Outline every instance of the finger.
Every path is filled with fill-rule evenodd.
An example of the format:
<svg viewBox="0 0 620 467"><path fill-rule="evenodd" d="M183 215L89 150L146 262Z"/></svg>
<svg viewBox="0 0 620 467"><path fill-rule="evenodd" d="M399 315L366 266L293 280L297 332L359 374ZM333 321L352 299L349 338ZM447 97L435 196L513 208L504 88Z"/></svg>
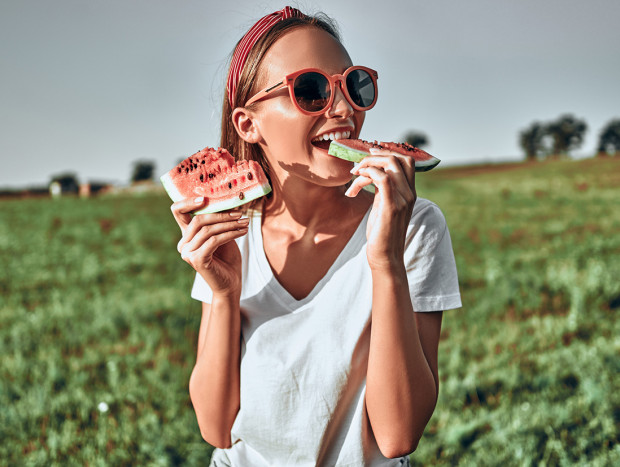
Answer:
<svg viewBox="0 0 620 467"><path fill-rule="evenodd" d="M389 176L395 189L398 191L405 200L412 201L415 197L415 186L414 182L410 183L403 169L400 159L392 154L385 156L369 156L362 160L359 165L351 171L363 176L365 169L372 168L378 169ZM416 172L411 171L412 175Z"/></svg>
<svg viewBox="0 0 620 467"><path fill-rule="evenodd" d="M399 209L404 206L411 205L415 202L415 198L410 190L406 190L404 195L397 188L392 177L384 171L375 167L365 167L360 170L360 174L370 178L378 190L379 196L383 198L390 205L394 208Z"/></svg>
<svg viewBox="0 0 620 467"><path fill-rule="evenodd" d="M195 198L187 198L176 202L171 205L171 210L174 217L182 232L187 228L192 219L191 213L197 210L204 205L205 199L204 197L199 197Z"/></svg>
<svg viewBox="0 0 620 467"><path fill-rule="evenodd" d="M230 211L214 213L201 214L194 217L193 218L183 231L183 237L179 243L183 242L185 243L191 239L194 235L206 225L212 225L218 223L230 221L232 219L239 219L241 216L241 211L236 210L234 211ZM179 246L177 246L179 250L180 252Z"/></svg>
<svg viewBox="0 0 620 467"><path fill-rule="evenodd" d="M370 178L363 176L357 176L353 181L345 193L345 196L350 197L356 197L359 193L364 187L372 184L372 180Z"/></svg>
<svg viewBox="0 0 620 467"><path fill-rule="evenodd" d="M197 264L204 263L204 259L212 255L219 247L244 235L248 232L247 227L236 230L227 231L211 237L194 251L187 248L184 248L181 255L184 260L191 264Z"/></svg>
<svg viewBox="0 0 620 467"><path fill-rule="evenodd" d="M225 232L243 229L247 229L249 221L248 217L234 221L231 221L208 225L203 226L195 235L191 236L185 235L181 242L179 242L178 249L181 253L185 249L192 251L197 250L202 244L206 242L212 237Z"/></svg>
<svg viewBox="0 0 620 467"><path fill-rule="evenodd" d="M396 157L399 162L412 189L415 191L415 161L413 157L397 153L384 148L381 149L377 148L370 148L369 151L372 155L382 156L386 156L390 155Z"/></svg>

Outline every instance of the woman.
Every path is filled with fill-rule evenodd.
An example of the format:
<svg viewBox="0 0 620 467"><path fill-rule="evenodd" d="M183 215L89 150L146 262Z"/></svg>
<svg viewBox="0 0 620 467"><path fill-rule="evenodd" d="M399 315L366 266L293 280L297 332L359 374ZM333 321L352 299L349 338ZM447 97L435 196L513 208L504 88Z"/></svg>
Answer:
<svg viewBox="0 0 620 467"><path fill-rule="evenodd" d="M379 151L357 165L327 155L328 140L359 136L366 113L376 102L376 72L364 67L354 67L331 22L326 17L309 17L288 6L259 20L240 41L232 58L222 116L222 145L237 157L260 161L270 178L273 193L252 206L244 218L239 211L190 216L205 200L183 200L171 208L183 234L178 246L181 256L198 272L191 296L203 302L196 364L190 380L190 394L204 440L217 447L211 465L407 465L407 455L414 451L436 404L438 389L437 351L443 310L461 306L450 237L442 214L432 202L416 198L413 163L409 158ZM372 183L376 188L375 196L362 188Z"/></svg>

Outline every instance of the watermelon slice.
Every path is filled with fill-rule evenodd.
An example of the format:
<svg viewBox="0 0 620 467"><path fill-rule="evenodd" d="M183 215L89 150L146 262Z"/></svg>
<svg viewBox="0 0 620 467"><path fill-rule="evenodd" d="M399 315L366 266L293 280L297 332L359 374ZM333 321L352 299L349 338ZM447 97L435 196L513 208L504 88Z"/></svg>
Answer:
<svg viewBox="0 0 620 467"><path fill-rule="evenodd" d="M271 191L266 175L259 164L255 161L242 161L236 162L230 153L224 148L213 148L207 147L182 161L167 173L163 175L160 179L170 198L175 202L186 198L205 197L206 206L193 214L212 213L235 208L267 194Z"/></svg>
<svg viewBox="0 0 620 467"><path fill-rule="evenodd" d="M357 163L370 154L370 148L385 149L404 155L411 156L415 161L415 168L416 172L429 171L439 164L440 160L424 151L407 143L379 142L376 141L372 143L361 139L340 139L332 141L329 147L328 154L343 159Z"/></svg>

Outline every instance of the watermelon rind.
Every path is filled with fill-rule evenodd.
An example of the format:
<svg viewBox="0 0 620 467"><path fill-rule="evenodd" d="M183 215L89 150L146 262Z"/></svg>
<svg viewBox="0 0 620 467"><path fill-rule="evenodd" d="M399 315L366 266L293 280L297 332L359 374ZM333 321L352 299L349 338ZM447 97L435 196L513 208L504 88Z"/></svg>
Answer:
<svg viewBox="0 0 620 467"><path fill-rule="evenodd" d="M170 174L166 173L159 178L164 188L168 194L171 199L175 202L179 201L185 198L181 194L173 183Z"/></svg>
<svg viewBox="0 0 620 467"><path fill-rule="evenodd" d="M268 183L255 186L243 192L244 196L244 199L232 198L210 204L198 211L191 213L194 215L213 213L236 208L267 194L272 191L271 187ZM167 173L160 177L161 182L169 196L174 202L180 201L184 198L172 182L171 176Z"/></svg>
<svg viewBox="0 0 620 467"><path fill-rule="evenodd" d="M353 149L346 146L333 140L330 144L328 151L328 154L338 158L346 160L357 163L359 162L368 155L368 153Z"/></svg>
<svg viewBox="0 0 620 467"><path fill-rule="evenodd" d="M369 152L352 148L340 143L336 140L331 142L328 150L328 154L351 162L358 163L371 153ZM415 160L415 172L423 172L431 170L440 163L440 159L433 156L427 160ZM383 144L382 142L377 144Z"/></svg>
<svg viewBox="0 0 620 467"><path fill-rule="evenodd" d="M423 172L428 171L432 169L437 166L440 162L440 160L436 158L425 161L416 161L415 164L415 171L418 172Z"/></svg>

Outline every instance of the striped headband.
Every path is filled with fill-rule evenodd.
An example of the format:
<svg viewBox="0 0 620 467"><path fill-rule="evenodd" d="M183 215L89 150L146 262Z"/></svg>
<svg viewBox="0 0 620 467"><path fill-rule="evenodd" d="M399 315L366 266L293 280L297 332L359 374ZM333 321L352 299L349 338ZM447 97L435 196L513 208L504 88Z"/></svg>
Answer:
<svg viewBox="0 0 620 467"><path fill-rule="evenodd" d="M249 54L252 48L265 33L273 26L280 21L294 17L306 17L303 13L296 9L288 6L283 9L265 16L253 25L240 41L235 50L232 58L227 81L227 91L230 104L234 109L234 101L237 85Z"/></svg>

